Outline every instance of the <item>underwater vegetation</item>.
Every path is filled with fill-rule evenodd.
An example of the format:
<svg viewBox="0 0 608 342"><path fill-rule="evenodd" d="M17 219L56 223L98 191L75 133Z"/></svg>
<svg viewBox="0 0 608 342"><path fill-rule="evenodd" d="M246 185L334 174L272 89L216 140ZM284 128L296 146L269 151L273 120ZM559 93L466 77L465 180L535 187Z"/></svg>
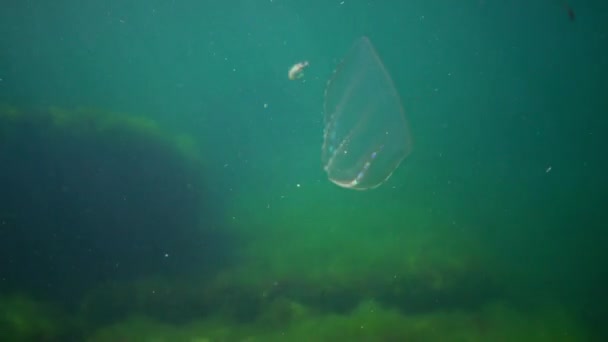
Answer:
<svg viewBox="0 0 608 342"><path fill-rule="evenodd" d="M77 306L83 293L101 283L136 278L150 273L167 275L184 273L195 269L200 273L217 267L228 256L209 262L227 239L224 233L216 231L219 200L208 195L210 188L203 175L204 165L192 139L165 131L154 121L144 118L89 109L34 108L22 109L3 105L0 109L0 171L0 261L2 272L0 287L1 293L28 293L37 298L49 298L70 307Z"/></svg>
<svg viewBox="0 0 608 342"><path fill-rule="evenodd" d="M192 139L169 133L152 120L97 110L29 109L1 107L0 116L0 184L4 196L0 197L0 340L13 341L501 341L578 341L588 339L582 325L565 307L552 303L525 305L512 301L506 278L494 266L472 235L456 235L448 225L451 238L447 243L438 232L444 223L413 206L409 208L407 234L389 218L405 215L402 207L372 209L354 214L331 198L320 199L310 192L298 202L273 206L272 214L252 209L256 194L240 197L242 202L223 203L206 176L203 154ZM315 197L318 209L305 205ZM239 212L237 221L228 213ZM330 214L318 208L331 208Z"/></svg>

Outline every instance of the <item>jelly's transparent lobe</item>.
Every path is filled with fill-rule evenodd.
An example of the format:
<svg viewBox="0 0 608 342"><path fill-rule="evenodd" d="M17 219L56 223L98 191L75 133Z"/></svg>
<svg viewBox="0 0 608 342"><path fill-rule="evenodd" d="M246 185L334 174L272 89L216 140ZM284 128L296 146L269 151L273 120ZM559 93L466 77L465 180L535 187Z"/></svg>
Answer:
<svg viewBox="0 0 608 342"><path fill-rule="evenodd" d="M324 111L325 115L324 140L322 148L322 162L329 179L339 186L357 190L373 189L384 183L411 151L412 145L410 130L399 96L390 77L378 55L368 38L362 37L355 44L337 68L328 83L325 92Z"/></svg>

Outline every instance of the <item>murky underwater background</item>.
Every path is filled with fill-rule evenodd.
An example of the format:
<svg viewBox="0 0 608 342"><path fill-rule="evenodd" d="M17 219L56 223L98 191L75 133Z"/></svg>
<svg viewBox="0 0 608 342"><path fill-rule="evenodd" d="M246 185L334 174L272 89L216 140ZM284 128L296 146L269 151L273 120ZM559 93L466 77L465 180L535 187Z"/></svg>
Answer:
<svg viewBox="0 0 608 342"><path fill-rule="evenodd" d="M240 1L13 1L0 12L0 340L9 341L606 341L606 293L608 166L606 150L608 65L608 5L601 1L363 1L244 0ZM411 127L413 151L384 185L372 191L345 190L331 183L322 169L323 95L327 79L354 42L362 36L369 36L396 85ZM292 82L286 75L290 65L305 60L311 62L303 78Z"/></svg>

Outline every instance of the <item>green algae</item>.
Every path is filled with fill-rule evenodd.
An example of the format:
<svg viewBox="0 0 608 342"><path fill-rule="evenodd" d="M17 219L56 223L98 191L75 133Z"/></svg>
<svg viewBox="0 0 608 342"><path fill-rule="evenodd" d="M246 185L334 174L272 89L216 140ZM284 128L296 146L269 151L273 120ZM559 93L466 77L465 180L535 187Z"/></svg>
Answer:
<svg viewBox="0 0 608 342"><path fill-rule="evenodd" d="M106 135L118 138L122 135L138 136L152 141L156 140L173 147L182 156L192 160L200 160L200 151L196 140L191 136L185 134L166 131L158 122L148 117L123 113L111 112L93 108L82 107L69 109L53 106L46 108L36 108L24 109L4 104L0 108L0 121L4 122L3 130L9 130L11 125L28 124L46 125L47 129L60 131L66 134L79 136Z"/></svg>
<svg viewBox="0 0 608 342"><path fill-rule="evenodd" d="M460 311L439 311L425 314L405 315L395 310L387 309L371 299L362 303L350 314L304 314L286 323L281 317L270 325L265 318L254 324L238 324L224 320L201 320L181 325L168 325L161 322L140 317L133 317L114 325L99 330L90 340L98 342L123 340L192 342L199 341L321 341L444 341L449 342L468 341L472 342L497 341L533 341L546 342L553 341L562 342L587 340L588 338L577 321L560 307L549 306L530 311L522 311L514 309L500 302L490 303L476 312ZM303 308L298 308L294 311L300 312Z"/></svg>
<svg viewBox="0 0 608 342"><path fill-rule="evenodd" d="M73 319L64 312L57 306L47 302L37 301L25 295L0 296L0 340L7 341L48 341L59 340L74 332L75 326Z"/></svg>

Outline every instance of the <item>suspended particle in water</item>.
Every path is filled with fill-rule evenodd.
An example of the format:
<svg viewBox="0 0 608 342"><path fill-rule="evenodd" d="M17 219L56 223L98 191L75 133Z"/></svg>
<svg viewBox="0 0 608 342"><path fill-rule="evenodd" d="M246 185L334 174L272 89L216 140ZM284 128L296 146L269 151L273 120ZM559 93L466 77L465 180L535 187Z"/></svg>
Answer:
<svg viewBox="0 0 608 342"><path fill-rule="evenodd" d="M290 80L294 80L302 78L304 75L303 70L309 66L309 62L307 61L303 61L305 62L300 62L295 64L289 69L288 73L288 77Z"/></svg>

